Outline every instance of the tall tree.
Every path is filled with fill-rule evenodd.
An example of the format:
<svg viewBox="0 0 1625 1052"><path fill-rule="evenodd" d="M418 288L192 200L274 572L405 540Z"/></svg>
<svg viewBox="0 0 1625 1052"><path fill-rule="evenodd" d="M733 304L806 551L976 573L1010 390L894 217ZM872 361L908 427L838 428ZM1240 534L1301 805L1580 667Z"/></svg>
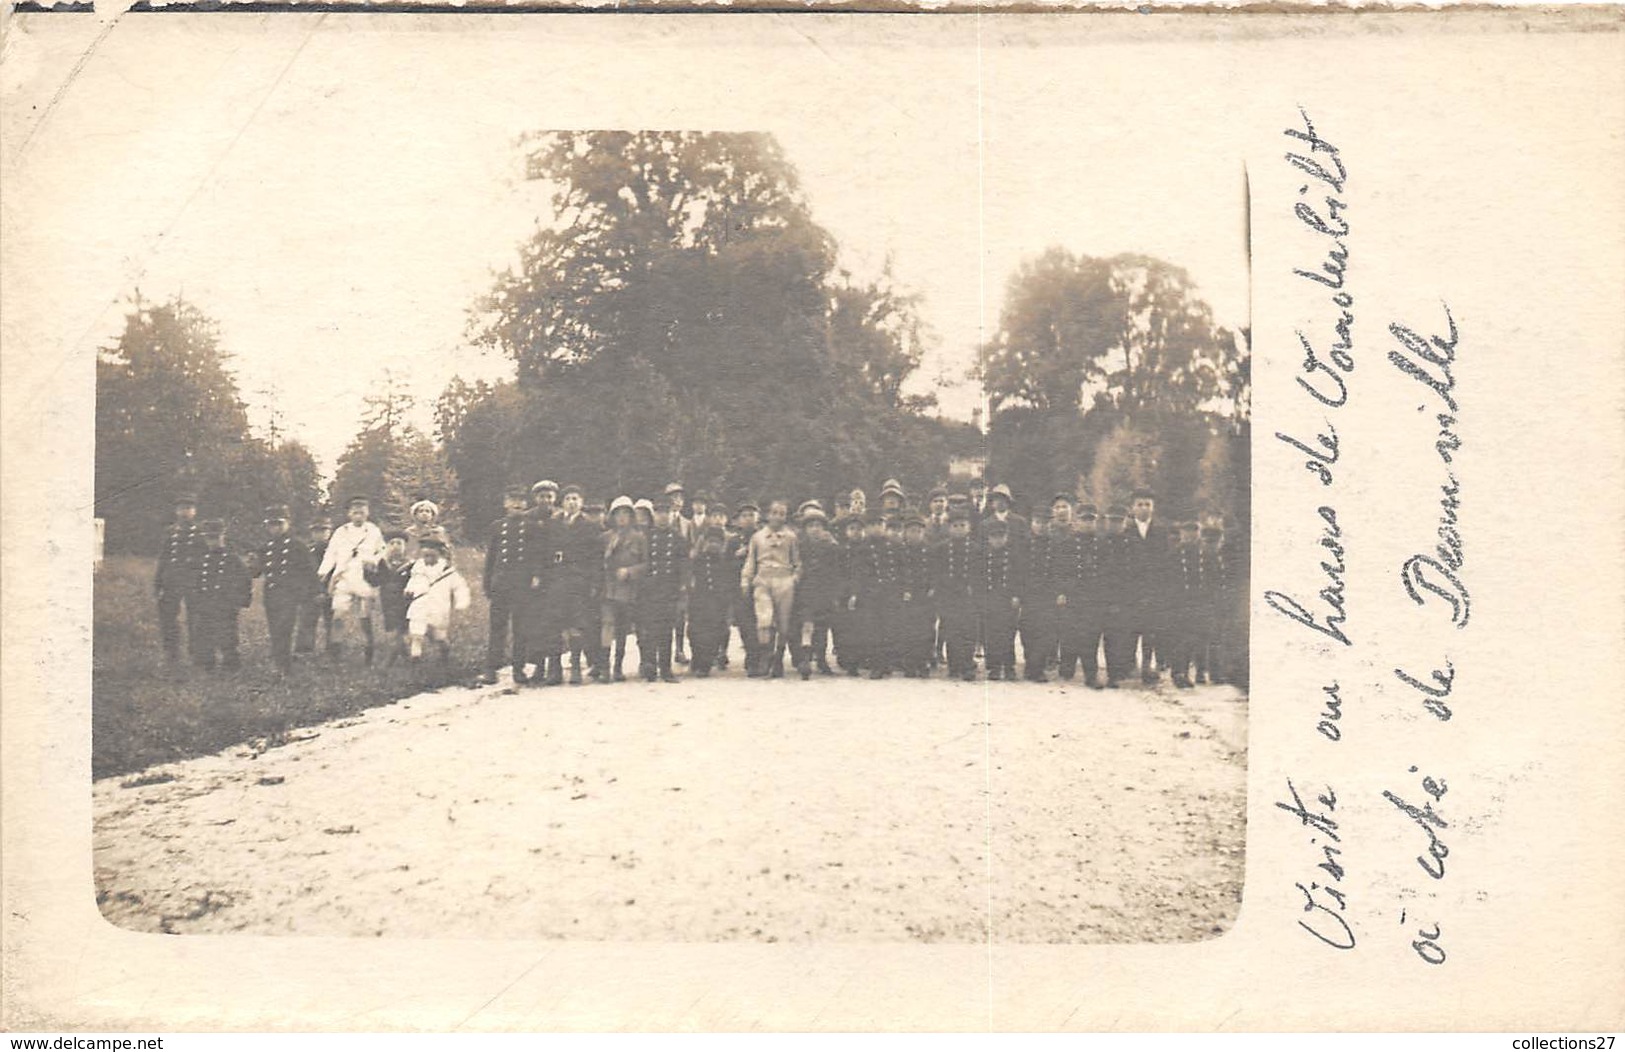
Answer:
<svg viewBox="0 0 1625 1052"><path fill-rule="evenodd" d="M1052 247L1037 258L1023 261L1008 282L998 331L982 355L981 374L993 413L1010 404L1042 411L1076 412L1085 405L1085 391L1104 382L1110 369L1108 360L1125 327L1126 310L1123 295L1114 282L1110 263Z"/></svg>
<svg viewBox="0 0 1625 1052"><path fill-rule="evenodd" d="M1061 248L1050 248L1038 257L1023 262L1009 281L998 332L984 349L980 372L995 412L1009 403L1047 411L1109 408L1129 416L1213 412L1234 416L1246 385L1246 359L1233 333L1216 325L1210 308L1198 295L1186 270L1140 254L1102 259L1074 255Z"/></svg>
<svg viewBox="0 0 1625 1052"><path fill-rule="evenodd" d="M214 322L193 305L178 297L163 304L150 303L135 293L118 341L100 352L97 364L95 487L97 514L107 520L107 546L112 551L149 551L155 549L176 488L201 488L219 476L221 465L250 441L247 416Z"/></svg>
<svg viewBox="0 0 1625 1052"><path fill-rule="evenodd" d="M888 472L925 449L946 463L940 440L959 431L916 422L929 401L903 395L904 382L918 366L926 336L913 297L886 274L866 285L834 272L835 244L812 219L793 170L771 137L759 134L585 132L540 135L529 141L530 174L551 184L555 216L521 247L519 268L500 276L474 309L475 338L503 350L516 361L516 383L483 390L455 383L442 397L440 419L451 460L474 507L493 514L501 482L546 474L624 492L646 492L673 478L732 497L766 492L831 492Z"/></svg>

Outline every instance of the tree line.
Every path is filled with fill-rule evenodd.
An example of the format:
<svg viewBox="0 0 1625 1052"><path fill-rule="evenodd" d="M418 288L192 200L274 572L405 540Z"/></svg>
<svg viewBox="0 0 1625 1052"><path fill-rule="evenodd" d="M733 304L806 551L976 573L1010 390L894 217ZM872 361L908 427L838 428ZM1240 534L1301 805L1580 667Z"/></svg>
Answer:
<svg viewBox="0 0 1625 1052"><path fill-rule="evenodd" d="M1129 255L1098 259L1051 247L1011 274L998 330L980 352L975 373L990 407L986 430L936 416L934 396L906 393L930 339L917 296L898 286L889 271L863 282L838 268L834 238L816 223L794 168L770 134L586 131L539 133L523 143L528 176L550 192L553 216L520 244L519 258L469 310L469 339L512 360L513 378L498 383L452 380L435 402L433 436L410 423L411 397L387 376L369 399L325 493L310 451L296 440L253 435L215 324L191 303L133 301L122 336L97 361L96 499L111 551L146 551L157 541L175 488L194 488L210 511L246 527L265 503L288 503L302 522L354 492L373 496L392 520L420 495L439 501L454 532L462 520L478 526L499 514L503 486L547 476L647 494L674 480L729 501L786 492L831 494L896 476L916 493L947 477L950 458L985 456L988 474L1033 502L1067 490L1103 505L1142 485L1157 489L1176 517L1214 506L1244 523L1250 386L1247 334L1219 328L1185 272L1163 261Z"/></svg>

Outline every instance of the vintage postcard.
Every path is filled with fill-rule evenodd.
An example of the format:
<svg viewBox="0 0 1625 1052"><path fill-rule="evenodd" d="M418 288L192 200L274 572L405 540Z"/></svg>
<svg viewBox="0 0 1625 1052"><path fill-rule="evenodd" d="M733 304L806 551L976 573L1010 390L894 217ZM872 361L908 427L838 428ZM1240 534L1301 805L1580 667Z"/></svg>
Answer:
<svg viewBox="0 0 1625 1052"><path fill-rule="evenodd" d="M1625 906L1618 895L1625 456L1625 37L1618 9L1299 13L597 14L13 10L0 51L4 409L4 1026L15 1031L1618 1030L1625 1024Z"/></svg>

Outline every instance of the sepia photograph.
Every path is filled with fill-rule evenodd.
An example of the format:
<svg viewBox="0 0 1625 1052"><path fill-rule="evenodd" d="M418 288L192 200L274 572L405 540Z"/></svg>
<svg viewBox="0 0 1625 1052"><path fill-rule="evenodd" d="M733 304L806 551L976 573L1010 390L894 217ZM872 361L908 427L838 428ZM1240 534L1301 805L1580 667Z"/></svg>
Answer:
<svg viewBox="0 0 1625 1052"><path fill-rule="evenodd" d="M165 250L96 322L93 754L95 901L109 922L140 932L694 941L1148 943L1206 941L1229 930L1241 905L1247 734L1250 394L1243 185L1232 157L1224 186L1111 130L1053 147L1012 88L1002 133L983 145L963 97L920 97L914 120L784 121L759 129L565 128L502 68L456 67L481 116L389 105L390 84L355 84L340 59L367 46L367 31L316 36L166 232ZM1139 101L1147 126L1189 119ZM1169 231L1214 230L1198 249Z"/></svg>
<svg viewBox="0 0 1625 1052"><path fill-rule="evenodd" d="M1592 809L1621 795L1624 560L1607 542L1625 513L1625 139L1625 25L1613 10L788 13L343 11L335 4L215 12L146 3L0 11L0 471L4 489L0 746L0 1026L56 1039L77 1029L150 1040L218 1032L1503 1032L1526 1041L1617 1030L1625 1014L1625 908L1610 880L1625 858Z"/></svg>

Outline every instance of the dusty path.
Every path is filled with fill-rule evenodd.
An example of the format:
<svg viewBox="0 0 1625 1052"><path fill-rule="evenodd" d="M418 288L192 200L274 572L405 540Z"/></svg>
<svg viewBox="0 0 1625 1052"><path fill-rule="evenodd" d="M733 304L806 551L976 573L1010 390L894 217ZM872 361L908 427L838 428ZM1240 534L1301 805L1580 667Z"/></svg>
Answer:
<svg viewBox="0 0 1625 1052"><path fill-rule="evenodd" d="M1240 905L1247 700L1232 687L1095 692L1078 686L849 679L759 683L734 675L720 680L532 690L450 688L294 734L287 744L261 752L245 747L94 784L96 877L104 915L136 930L686 941L982 941L988 929L1004 941L1168 941L1207 938L1229 927Z"/></svg>

